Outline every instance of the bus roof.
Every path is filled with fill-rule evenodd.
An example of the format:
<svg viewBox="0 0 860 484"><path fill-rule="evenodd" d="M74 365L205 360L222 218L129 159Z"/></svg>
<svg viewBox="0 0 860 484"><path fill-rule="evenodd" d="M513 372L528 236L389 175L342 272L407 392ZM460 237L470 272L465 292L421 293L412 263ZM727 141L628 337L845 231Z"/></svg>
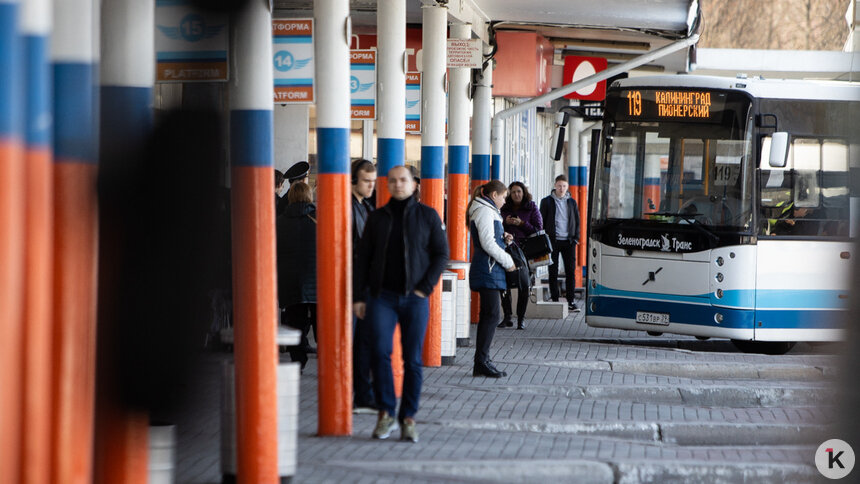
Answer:
<svg viewBox="0 0 860 484"><path fill-rule="evenodd" d="M661 75L659 76L645 76L623 79L613 82L612 86L625 88L638 87L680 87L735 90L747 92L752 96L758 98L794 99L860 101L860 83L843 81L798 80L749 78L733 78L710 76L682 75Z"/></svg>

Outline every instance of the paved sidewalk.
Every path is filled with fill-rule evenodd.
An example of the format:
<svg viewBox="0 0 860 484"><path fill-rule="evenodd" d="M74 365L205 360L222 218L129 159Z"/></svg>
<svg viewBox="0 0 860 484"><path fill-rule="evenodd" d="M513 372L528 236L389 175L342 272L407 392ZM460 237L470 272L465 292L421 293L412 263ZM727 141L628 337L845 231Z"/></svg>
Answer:
<svg viewBox="0 0 860 484"><path fill-rule="evenodd" d="M835 391L831 383L839 362L833 346L799 345L784 357L737 353L728 341L704 341L678 336L649 337L644 333L603 330L586 327L582 312L563 320L527 320L527 330L497 329L492 355L496 365L510 374L501 380L471 377L473 348L458 348L455 365L425 369L421 408L417 418L421 442L413 444L395 440L377 441L370 438L376 416L354 414L352 438L317 437L317 360L311 359L302 377L298 469L294 482L536 482L549 479L560 482L628 483L647 482L817 482L813 453L835 418ZM210 354L198 381L200 400L191 414L180 416L177 482L207 483L220 481L219 452L220 363L229 354Z"/></svg>

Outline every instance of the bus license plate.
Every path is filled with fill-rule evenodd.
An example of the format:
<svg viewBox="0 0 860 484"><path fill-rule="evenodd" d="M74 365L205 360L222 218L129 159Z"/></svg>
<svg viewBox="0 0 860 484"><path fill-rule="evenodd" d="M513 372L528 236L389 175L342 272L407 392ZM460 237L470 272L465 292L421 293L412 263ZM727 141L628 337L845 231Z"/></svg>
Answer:
<svg viewBox="0 0 860 484"><path fill-rule="evenodd" d="M670 317L669 313L660 313L637 311L636 314L636 322L639 323L649 324L666 325L670 325Z"/></svg>

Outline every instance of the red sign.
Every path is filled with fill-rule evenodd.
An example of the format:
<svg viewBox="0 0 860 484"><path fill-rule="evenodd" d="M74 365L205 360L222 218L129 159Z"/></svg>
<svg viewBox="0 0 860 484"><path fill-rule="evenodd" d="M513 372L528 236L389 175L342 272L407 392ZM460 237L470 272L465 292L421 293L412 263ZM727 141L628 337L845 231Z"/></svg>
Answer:
<svg viewBox="0 0 860 484"><path fill-rule="evenodd" d="M571 83L588 77L607 68L607 62L606 58L577 56L566 56L564 60L563 79L563 85L567 85ZM604 80L596 84L590 85L564 96L566 99L573 99L597 101L601 101L605 99L606 89L606 81Z"/></svg>

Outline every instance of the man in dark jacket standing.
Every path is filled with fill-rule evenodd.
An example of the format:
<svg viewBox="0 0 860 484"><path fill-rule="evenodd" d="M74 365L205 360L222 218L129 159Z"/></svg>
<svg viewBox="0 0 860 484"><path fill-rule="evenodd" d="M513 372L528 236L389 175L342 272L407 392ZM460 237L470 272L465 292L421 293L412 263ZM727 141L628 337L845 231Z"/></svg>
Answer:
<svg viewBox="0 0 860 484"><path fill-rule="evenodd" d="M559 298L558 277L559 254L563 258L565 275L566 295L569 310L576 312L580 311L574 301L575 287L575 247L579 243L580 219L577 203L568 193L568 179L563 175L558 175L555 180L554 188L550 195L541 200L540 211L544 225L544 229L549 236L553 249L551 256L553 264L548 267L551 299L557 302Z"/></svg>
<svg viewBox="0 0 860 484"><path fill-rule="evenodd" d="M396 166L388 172L388 186L391 198L387 204L370 214L359 246L354 295L356 316L365 319L371 329L373 348L372 360L373 383L379 415L373 438L387 439L393 431L401 427L401 439L414 442L419 441L413 416L417 413L422 383L422 350L429 314L428 297L438 282L448 260L449 253L447 239L440 218L435 210L415 200L413 195L416 185L409 169L403 166ZM405 372L399 417L395 420L396 401L390 357L395 326L399 320L401 330L401 341Z"/></svg>
<svg viewBox="0 0 860 484"><path fill-rule="evenodd" d="M371 362L372 342L369 328L365 320L354 317L353 347L354 413L376 413L376 405L371 382ZM353 162L351 171L352 177L352 213L353 245L353 267L357 268L358 248L369 214L375 209L368 201L374 190L377 176L376 166L371 161L360 159Z"/></svg>

